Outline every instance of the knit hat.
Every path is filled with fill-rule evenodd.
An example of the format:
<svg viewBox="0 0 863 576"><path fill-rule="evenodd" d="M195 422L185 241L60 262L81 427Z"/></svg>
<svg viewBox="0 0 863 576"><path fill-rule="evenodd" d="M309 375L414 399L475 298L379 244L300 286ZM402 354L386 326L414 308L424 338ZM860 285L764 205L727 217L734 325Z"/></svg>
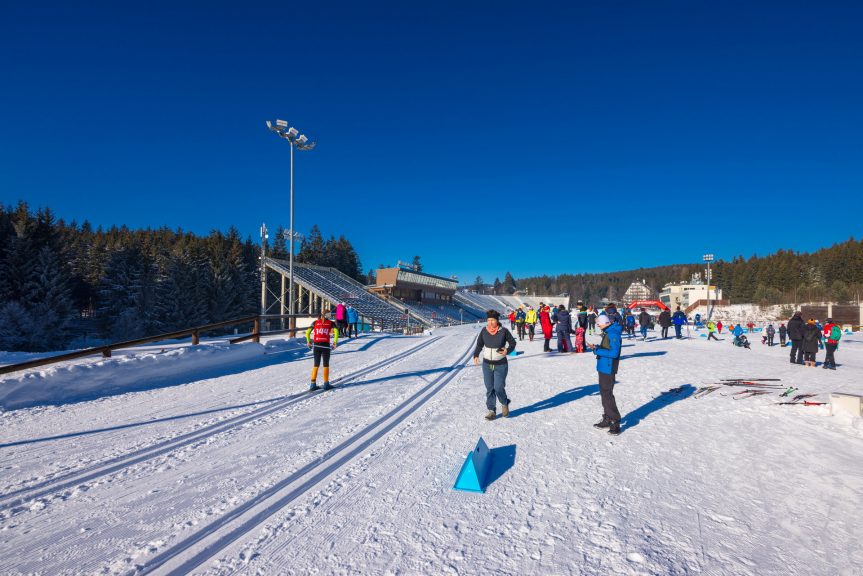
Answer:
<svg viewBox="0 0 863 576"><path fill-rule="evenodd" d="M832 318L828 318L824 321L827 323L832 323L833 321L833 319Z"/></svg>
<svg viewBox="0 0 863 576"><path fill-rule="evenodd" d="M596 320L596 325L601 328L603 328L611 324L609 317L604 313L599 314Z"/></svg>

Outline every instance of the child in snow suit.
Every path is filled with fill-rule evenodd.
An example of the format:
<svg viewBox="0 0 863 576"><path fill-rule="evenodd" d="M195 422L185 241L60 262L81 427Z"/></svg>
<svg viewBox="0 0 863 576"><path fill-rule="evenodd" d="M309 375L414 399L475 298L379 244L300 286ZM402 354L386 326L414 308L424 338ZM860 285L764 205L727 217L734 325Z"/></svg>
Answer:
<svg viewBox="0 0 863 576"><path fill-rule="evenodd" d="M787 329L784 323L781 323L779 329L780 345L781 347L785 347L786 345Z"/></svg>
<svg viewBox="0 0 863 576"><path fill-rule="evenodd" d="M314 365L311 374L311 379L310 390L314 391L318 389L316 380L320 364L323 363L324 390L328 390L332 387L329 382L329 367L330 351L336 349L339 335L338 329L334 323L326 318L322 309L317 319L308 329L305 334L308 347L313 350ZM330 346L330 340L331 335L333 336L332 349Z"/></svg>
<svg viewBox="0 0 863 576"><path fill-rule="evenodd" d="M771 322L766 328L767 340L768 347L772 347L774 344L774 339L776 330L775 329Z"/></svg>
<svg viewBox="0 0 863 576"><path fill-rule="evenodd" d="M613 391L615 379L614 364L620 355L622 327L617 323L612 323L606 315L602 314L597 318L597 326L603 334L602 342L598 345L591 347L597 359L597 372L603 410L602 420L593 425L597 428L603 429L607 428L610 434L617 435L621 433L620 422L621 416L617 406Z"/></svg>
<svg viewBox="0 0 863 576"><path fill-rule="evenodd" d="M583 353L585 350L585 330L580 326L576 329L575 344L575 351L578 353Z"/></svg>
<svg viewBox="0 0 863 576"><path fill-rule="evenodd" d="M838 342L842 335L841 326L833 322L832 318L827 318L823 331L824 339L826 342L825 346L826 350L826 356L823 365L824 369L830 369L835 370L836 366L834 354L838 347Z"/></svg>
<svg viewBox="0 0 863 576"><path fill-rule="evenodd" d="M483 359L482 364L483 377L486 390L486 404L488 412L485 418L493 421L496 417L496 408L495 397L501 403L503 417L508 417L510 400L507 395L505 389L508 370L507 354L515 349L516 342L510 331L500 325L499 312L490 309L487 313L487 325L479 334L473 356L474 364L479 364L480 353Z"/></svg>

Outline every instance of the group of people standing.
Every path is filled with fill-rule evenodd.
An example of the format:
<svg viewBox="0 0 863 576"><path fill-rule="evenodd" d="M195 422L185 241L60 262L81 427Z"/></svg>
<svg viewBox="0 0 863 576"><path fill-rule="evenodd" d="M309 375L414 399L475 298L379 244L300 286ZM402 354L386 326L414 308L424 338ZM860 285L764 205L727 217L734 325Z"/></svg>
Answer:
<svg viewBox="0 0 863 576"><path fill-rule="evenodd" d="M593 426L606 430L613 435L621 434L620 415L613 392L621 351L622 320L614 305L610 303L603 312L595 315L591 326L587 309L580 301L576 313L576 322L578 327L574 332L571 315L563 304L556 309L541 303L538 315L545 339L544 351L549 352L552 329L557 328L559 350L564 352L571 333L576 332L577 347L580 333L582 347L596 355L599 386L603 411L602 419ZM487 323L478 336L473 356L474 363L479 364L482 357L483 378L486 392L487 421L497 418L496 406L500 403L502 417L508 417L510 413L510 399L506 392L506 379L508 371L507 356L516 349L516 341L511 332L501 325L499 312L490 309L487 313ZM580 312L584 312L584 323L588 329L598 330L602 337L600 344L594 346L584 342L585 328L582 323ZM517 312L514 320L510 318L512 326L519 327Z"/></svg>

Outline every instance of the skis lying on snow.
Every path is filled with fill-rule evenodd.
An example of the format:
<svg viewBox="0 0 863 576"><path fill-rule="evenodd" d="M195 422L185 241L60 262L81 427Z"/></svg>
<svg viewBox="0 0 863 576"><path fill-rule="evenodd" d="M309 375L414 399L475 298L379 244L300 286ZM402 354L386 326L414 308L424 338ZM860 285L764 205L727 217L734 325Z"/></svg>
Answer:
<svg viewBox="0 0 863 576"><path fill-rule="evenodd" d="M745 391L737 393L733 399L733 400L737 400L765 394L769 394L772 392L765 390L745 390Z"/></svg>
<svg viewBox="0 0 863 576"><path fill-rule="evenodd" d="M786 397L795 392L799 389L795 387L789 387L781 394L779 395L782 397Z"/></svg>
<svg viewBox="0 0 863 576"><path fill-rule="evenodd" d="M793 397L791 401L781 402L776 404L783 405L801 404L810 405L821 405L825 403L817 403L813 402L805 401L806 398L810 398L816 396L816 394L800 394Z"/></svg>
<svg viewBox="0 0 863 576"><path fill-rule="evenodd" d="M738 379L720 379L719 382L732 382L753 381L763 382L772 381L781 381L781 379L775 378L742 378Z"/></svg>
<svg viewBox="0 0 863 576"><path fill-rule="evenodd" d="M713 385L711 386L707 386L701 387L693 394L693 398L699 398L715 391L716 390L722 387L718 385Z"/></svg>
<svg viewBox="0 0 863 576"><path fill-rule="evenodd" d="M780 384L772 384L755 381L725 381L721 382L721 384L725 386L755 387L766 389L781 389L786 387Z"/></svg>

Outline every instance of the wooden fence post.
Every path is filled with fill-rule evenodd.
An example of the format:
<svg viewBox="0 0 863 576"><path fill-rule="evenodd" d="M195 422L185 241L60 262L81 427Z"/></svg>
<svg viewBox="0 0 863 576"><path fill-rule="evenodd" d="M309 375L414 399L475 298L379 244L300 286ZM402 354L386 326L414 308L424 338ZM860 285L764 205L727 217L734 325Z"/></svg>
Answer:
<svg viewBox="0 0 863 576"><path fill-rule="evenodd" d="M196 330L192 332L192 345L198 345L199 343L199 332Z"/></svg>
<svg viewBox="0 0 863 576"><path fill-rule="evenodd" d="M103 358L109 358L112 356L112 352L110 348L105 348L107 349L103 349L102 354Z"/></svg>
<svg viewBox="0 0 863 576"><path fill-rule="evenodd" d="M261 321L259 317L254 320L253 334L254 334L253 342L260 343L260 335Z"/></svg>

